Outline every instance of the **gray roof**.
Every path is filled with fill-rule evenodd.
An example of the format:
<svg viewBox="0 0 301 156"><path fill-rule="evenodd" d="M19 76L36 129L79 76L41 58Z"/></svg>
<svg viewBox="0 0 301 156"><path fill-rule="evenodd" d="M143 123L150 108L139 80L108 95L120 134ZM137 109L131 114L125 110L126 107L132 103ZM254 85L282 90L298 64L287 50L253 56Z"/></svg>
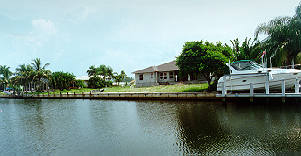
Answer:
<svg viewBox="0 0 301 156"><path fill-rule="evenodd" d="M171 61L173 62L166 63L156 66L151 66L142 70L138 70L132 73L143 73L156 72L171 71L176 71L180 69L176 66L176 61Z"/></svg>

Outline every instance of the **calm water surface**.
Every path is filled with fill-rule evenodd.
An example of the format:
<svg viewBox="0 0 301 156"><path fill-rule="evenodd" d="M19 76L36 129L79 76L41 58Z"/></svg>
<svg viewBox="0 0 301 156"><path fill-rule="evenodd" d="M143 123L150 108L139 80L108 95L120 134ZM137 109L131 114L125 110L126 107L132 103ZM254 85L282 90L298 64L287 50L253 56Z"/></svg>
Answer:
<svg viewBox="0 0 301 156"><path fill-rule="evenodd" d="M24 100L0 99L0 155L120 155L166 155L199 154L275 154L301 151L301 105L279 104L260 105L234 104L223 104L208 102L186 101L122 101L100 100Z"/></svg>

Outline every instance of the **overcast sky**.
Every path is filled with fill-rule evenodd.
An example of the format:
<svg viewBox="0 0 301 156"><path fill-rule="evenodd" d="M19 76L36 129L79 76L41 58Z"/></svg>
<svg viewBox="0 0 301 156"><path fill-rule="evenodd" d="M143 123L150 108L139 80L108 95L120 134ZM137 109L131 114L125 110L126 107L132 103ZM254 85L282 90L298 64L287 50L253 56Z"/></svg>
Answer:
<svg viewBox="0 0 301 156"><path fill-rule="evenodd" d="M98 65L102 64L109 65L119 73L123 68L130 77L132 71L174 60L180 54L184 42L189 41L206 40L212 42L220 41L227 43L236 38L243 39L247 37L253 37L255 29L259 24L279 16L292 16L299 1L294 0L205 0L109 0L0 0L0 65L7 65L14 69L22 63L29 63L38 56L44 63L49 62L51 71L63 71L73 73L77 76L87 75L86 71L90 65Z"/></svg>

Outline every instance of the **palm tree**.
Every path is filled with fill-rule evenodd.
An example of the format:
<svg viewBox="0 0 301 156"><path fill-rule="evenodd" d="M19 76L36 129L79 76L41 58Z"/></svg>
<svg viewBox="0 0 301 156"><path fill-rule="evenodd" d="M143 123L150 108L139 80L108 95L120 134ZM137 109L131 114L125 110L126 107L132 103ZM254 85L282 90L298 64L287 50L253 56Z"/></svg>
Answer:
<svg viewBox="0 0 301 156"><path fill-rule="evenodd" d="M50 65L49 63L44 63L46 64L42 65L40 58L36 58L36 60L35 58L31 64L33 69L33 76L32 78L34 82L37 86L35 87L39 90L41 90L42 85L46 83L47 84L48 84L48 80L51 74L51 71L50 70L46 70L46 67Z"/></svg>
<svg viewBox="0 0 301 156"><path fill-rule="evenodd" d="M235 61L242 60L251 60L258 61L260 56L261 46L261 44L255 40L251 41L251 38L245 38L245 39L240 46L240 44L239 40L238 39L230 40L232 44L233 48L233 57Z"/></svg>
<svg viewBox="0 0 301 156"><path fill-rule="evenodd" d="M1 66L0 64L0 75L3 75L0 77L0 81L4 86L4 91L7 86L8 88L8 84L10 83L10 77L11 77L13 73L10 71L10 67L9 67L5 65Z"/></svg>
<svg viewBox="0 0 301 156"><path fill-rule="evenodd" d="M33 73L33 69L31 65L21 64L23 65L18 65L20 66L16 68L16 70L15 77L13 79L14 85L21 85L26 88L28 85L28 88L32 88L30 86L31 81L32 83Z"/></svg>
<svg viewBox="0 0 301 156"><path fill-rule="evenodd" d="M293 61L292 60L296 61L296 57L301 51L301 2L298 7L297 7L295 11L295 15L292 17L278 17L272 20L267 23L264 23L259 26L258 27L255 32L255 37L257 38L259 34L264 34L269 36L263 41L264 46L266 47L267 55L268 57L275 56L274 61L274 63L278 64L289 64Z"/></svg>
<svg viewBox="0 0 301 156"><path fill-rule="evenodd" d="M97 75L97 69L93 64L92 67L91 65L87 71L89 77L96 77Z"/></svg>

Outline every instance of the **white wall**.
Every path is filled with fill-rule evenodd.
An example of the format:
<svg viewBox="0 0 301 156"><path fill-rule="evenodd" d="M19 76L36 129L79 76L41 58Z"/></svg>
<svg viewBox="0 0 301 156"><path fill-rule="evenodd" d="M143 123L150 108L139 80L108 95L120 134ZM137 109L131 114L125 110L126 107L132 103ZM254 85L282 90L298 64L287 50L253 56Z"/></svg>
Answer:
<svg viewBox="0 0 301 156"><path fill-rule="evenodd" d="M143 80L141 80L139 79L139 75L142 75L140 74L135 74L135 81L136 87L138 87L151 86L156 85L155 73L154 72L152 77L151 78L151 73L143 73Z"/></svg>

